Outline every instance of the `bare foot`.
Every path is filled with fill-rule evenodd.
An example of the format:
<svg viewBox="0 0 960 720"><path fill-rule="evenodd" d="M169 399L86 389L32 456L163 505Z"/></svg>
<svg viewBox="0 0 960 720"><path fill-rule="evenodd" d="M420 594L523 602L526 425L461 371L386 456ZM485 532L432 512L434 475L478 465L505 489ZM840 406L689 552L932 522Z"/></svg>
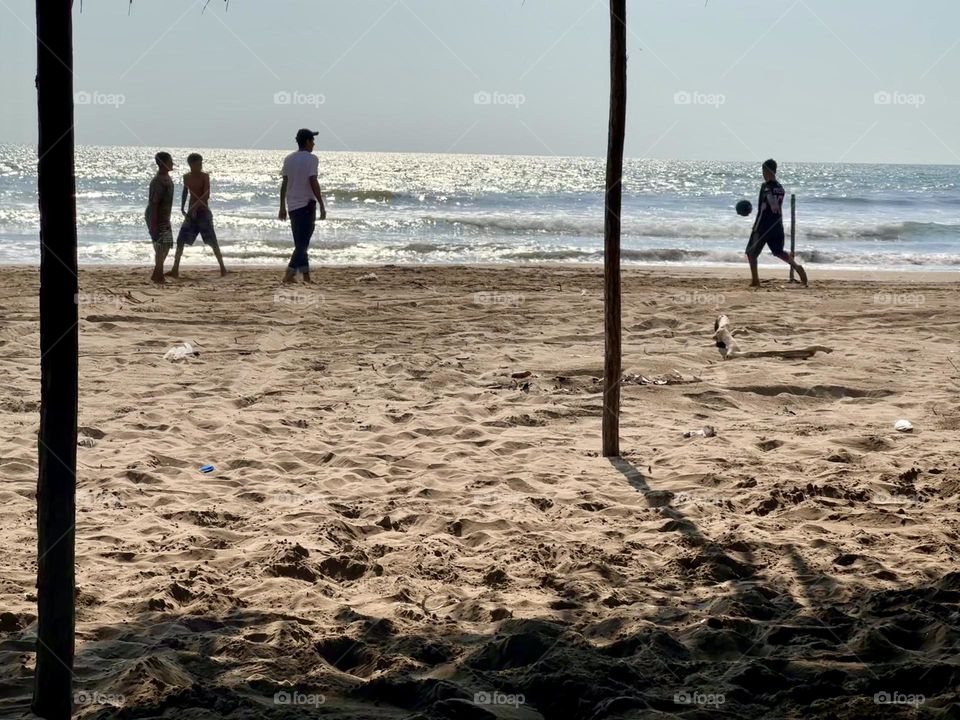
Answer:
<svg viewBox="0 0 960 720"><path fill-rule="evenodd" d="M162 285L166 283L165 278L163 274L159 274L155 272L151 277L152 282Z"/></svg>
<svg viewBox="0 0 960 720"><path fill-rule="evenodd" d="M751 288L760 288L761 286L761 284L759 282L755 283L751 282L749 286Z"/></svg>
<svg viewBox="0 0 960 720"><path fill-rule="evenodd" d="M221 270L221 277L223 277L227 275L228 273L227 269L224 267L222 267Z"/></svg>
<svg viewBox="0 0 960 720"><path fill-rule="evenodd" d="M173 278L179 278L179 271L177 270L172 270L165 273L165 276Z"/></svg>
<svg viewBox="0 0 960 720"><path fill-rule="evenodd" d="M807 287L808 281L807 275L803 267L798 265L796 269L799 276L801 285Z"/></svg>

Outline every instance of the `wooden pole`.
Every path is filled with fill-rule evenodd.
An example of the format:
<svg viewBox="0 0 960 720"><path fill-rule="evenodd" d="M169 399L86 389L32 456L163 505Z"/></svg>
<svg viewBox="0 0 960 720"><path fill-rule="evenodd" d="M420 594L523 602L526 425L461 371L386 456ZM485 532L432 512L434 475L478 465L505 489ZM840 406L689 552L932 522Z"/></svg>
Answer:
<svg viewBox="0 0 960 720"><path fill-rule="evenodd" d="M37 496L38 568L37 581L38 619L35 678L32 711L47 720L66 720L71 718L75 620L74 607L75 579L74 531L78 387L77 231L74 174L72 0L36 0L38 131L38 188L40 219L40 286L39 303L41 370L41 397Z"/></svg>
<svg viewBox="0 0 960 720"><path fill-rule="evenodd" d="M790 228L791 241L790 258L794 259L795 252L796 226L796 195L791 193L791 230ZM791 282L795 282L795 271L791 265L789 280Z"/></svg>
<svg viewBox="0 0 960 720"><path fill-rule="evenodd" d="M602 450L605 457L619 457L619 422L622 367L621 350L621 295L620 250L623 161L626 123L627 75L626 30L626 0L610 0L611 31L610 66L610 97L608 147L605 192L604 252L604 311L605 333L604 394L602 424Z"/></svg>

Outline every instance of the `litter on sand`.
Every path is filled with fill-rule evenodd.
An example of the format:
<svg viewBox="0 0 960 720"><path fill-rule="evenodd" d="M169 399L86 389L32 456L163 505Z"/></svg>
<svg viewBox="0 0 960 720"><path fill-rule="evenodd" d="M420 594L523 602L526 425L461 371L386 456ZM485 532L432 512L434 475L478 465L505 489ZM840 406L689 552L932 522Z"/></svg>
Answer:
<svg viewBox="0 0 960 720"><path fill-rule="evenodd" d="M914 427L910 421L905 419L898 419L894 424L894 429L900 432L909 432L913 431Z"/></svg>
<svg viewBox="0 0 960 720"><path fill-rule="evenodd" d="M185 342L183 345L171 347L163 356L164 359L173 362L177 362L185 360L189 357L199 357L199 352L195 350L189 342Z"/></svg>

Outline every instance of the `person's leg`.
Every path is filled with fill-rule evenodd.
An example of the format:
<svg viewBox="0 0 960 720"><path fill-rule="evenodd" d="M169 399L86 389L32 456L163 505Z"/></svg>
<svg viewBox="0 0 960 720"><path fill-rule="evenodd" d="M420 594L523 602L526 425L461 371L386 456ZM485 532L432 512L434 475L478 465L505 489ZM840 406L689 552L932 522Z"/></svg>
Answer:
<svg viewBox="0 0 960 720"><path fill-rule="evenodd" d="M315 230L316 218L316 203L312 203L308 206L308 210L302 244L302 253L301 264L299 268L303 274L304 283L311 283L308 252L311 239Z"/></svg>
<svg viewBox="0 0 960 720"><path fill-rule="evenodd" d="M220 249L218 243L214 242L211 246L220 267L221 276L225 276L228 272L225 266Z"/></svg>
<svg viewBox="0 0 960 720"><path fill-rule="evenodd" d="M807 275L803 267L793 258L787 253L781 252L775 255L790 266L797 274L800 280L801 285L807 285L808 280Z"/></svg>
<svg viewBox="0 0 960 720"><path fill-rule="evenodd" d="M302 232L302 207L289 212L289 216L294 245L294 248L283 279L283 283L286 284L293 282L296 276L300 255L300 243L299 239Z"/></svg>
<svg viewBox="0 0 960 720"><path fill-rule="evenodd" d="M167 272L166 276L175 278L179 278L179 266L184 248L184 243L177 241L174 263L171 271Z"/></svg>
<svg viewBox="0 0 960 720"><path fill-rule="evenodd" d="M298 208L290 213L291 226L294 240L294 249L284 279L285 283L292 282L298 272L306 273L305 280L309 282L309 269L307 253L307 248L314 228L315 218L315 204L311 204L302 208Z"/></svg>
<svg viewBox="0 0 960 720"><path fill-rule="evenodd" d="M196 236L198 231L192 218L188 215L184 220L180 227L176 241L176 250L174 262L172 269L167 274L168 277L179 278L179 267L182 255L187 244L191 245L195 242Z"/></svg>
<svg viewBox="0 0 960 720"><path fill-rule="evenodd" d="M154 267L151 276L151 281L155 283L161 283L165 282L163 274L163 259L161 255L162 251L162 245L158 242L154 241L153 245L155 257Z"/></svg>
<svg viewBox="0 0 960 720"><path fill-rule="evenodd" d="M757 257L748 255L748 260L751 273L751 280L750 287L761 287L758 271L758 261Z"/></svg>
<svg viewBox="0 0 960 720"><path fill-rule="evenodd" d="M165 284L165 278L163 268L166 258L169 252L170 246L163 243L155 243L155 268L151 279L156 283L161 284Z"/></svg>
<svg viewBox="0 0 960 720"><path fill-rule="evenodd" d="M227 273L216 235L213 223L212 215L207 211L200 229L200 233L204 243L211 247L213 251L220 268L221 276L225 276Z"/></svg>
<svg viewBox="0 0 960 720"><path fill-rule="evenodd" d="M751 272L751 287L760 287L760 283L758 271L758 259L764 245L764 238L757 232L752 234L745 251L749 264Z"/></svg>

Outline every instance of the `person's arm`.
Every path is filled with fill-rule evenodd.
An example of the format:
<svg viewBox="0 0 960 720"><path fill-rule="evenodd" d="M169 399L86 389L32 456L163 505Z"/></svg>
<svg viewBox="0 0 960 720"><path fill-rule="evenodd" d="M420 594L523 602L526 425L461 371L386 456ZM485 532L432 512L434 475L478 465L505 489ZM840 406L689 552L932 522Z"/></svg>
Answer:
<svg viewBox="0 0 960 720"><path fill-rule="evenodd" d="M151 181L148 193L148 203L147 212L148 230L153 237L158 229L158 216L159 212L158 193L158 189L155 181Z"/></svg>
<svg viewBox="0 0 960 720"><path fill-rule="evenodd" d="M751 238L758 231L760 224L761 218L764 212L763 204L765 203L766 193L767 188L765 183L761 188L759 193L754 224L751 233Z"/></svg>
<svg viewBox="0 0 960 720"><path fill-rule="evenodd" d="M181 212L183 215L187 215L185 208L186 203L188 196L188 188L186 183L186 179L184 176L184 184L181 197Z"/></svg>
<svg viewBox="0 0 960 720"><path fill-rule="evenodd" d="M778 197L778 194L772 189L768 189L766 196L766 199L771 211L775 215L780 215L782 208L782 196Z"/></svg>
<svg viewBox="0 0 960 720"><path fill-rule="evenodd" d="M288 177L284 174L280 191L280 208L278 216L279 220L284 221L287 219L286 201L286 197L288 186Z"/></svg>
<svg viewBox="0 0 960 720"><path fill-rule="evenodd" d="M320 187L317 176L312 176L310 179L311 188L319 206L321 220L326 220L326 211Z"/></svg>

